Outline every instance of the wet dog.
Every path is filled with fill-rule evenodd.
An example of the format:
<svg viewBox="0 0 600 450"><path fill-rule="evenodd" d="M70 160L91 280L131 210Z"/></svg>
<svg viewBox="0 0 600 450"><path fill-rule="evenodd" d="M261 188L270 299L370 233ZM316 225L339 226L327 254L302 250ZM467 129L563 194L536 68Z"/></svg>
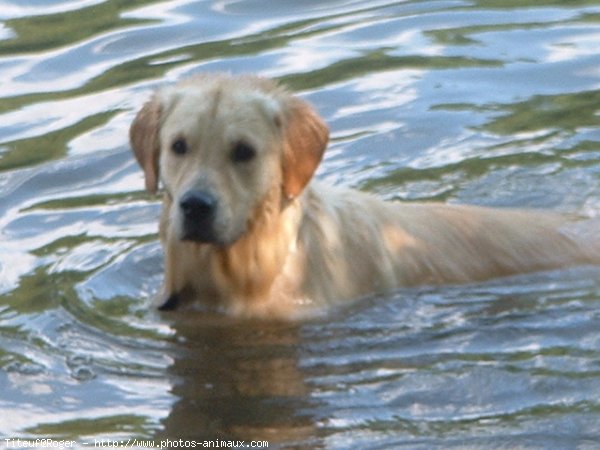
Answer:
<svg viewBox="0 0 600 450"><path fill-rule="evenodd" d="M386 202L359 191L329 187L311 179L323 156L328 140L328 128L311 106L272 81L255 76L200 75L157 91L138 113L130 129L131 146L144 172L146 188L155 193L160 180L165 190L160 225L160 236L165 254L165 277L159 305L163 310L200 302L238 316L291 317L334 302L419 284L462 283L523 272L550 269L568 265L600 263L600 232L583 239L568 231L570 219L545 213L429 203L421 204Z"/></svg>

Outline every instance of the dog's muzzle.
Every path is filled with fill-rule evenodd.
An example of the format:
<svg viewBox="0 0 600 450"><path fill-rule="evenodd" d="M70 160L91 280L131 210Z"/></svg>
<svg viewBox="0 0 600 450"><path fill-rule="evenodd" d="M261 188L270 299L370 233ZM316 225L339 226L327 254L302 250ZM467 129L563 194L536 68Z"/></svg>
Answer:
<svg viewBox="0 0 600 450"><path fill-rule="evenodd" d="M215 220L218 207L218 203L216 199L211 193L201 190L191 190L184 194L179 201L179 206L182 217L182 240L186 240L204 243L214 243L219 242L215 230Z"/></svg>

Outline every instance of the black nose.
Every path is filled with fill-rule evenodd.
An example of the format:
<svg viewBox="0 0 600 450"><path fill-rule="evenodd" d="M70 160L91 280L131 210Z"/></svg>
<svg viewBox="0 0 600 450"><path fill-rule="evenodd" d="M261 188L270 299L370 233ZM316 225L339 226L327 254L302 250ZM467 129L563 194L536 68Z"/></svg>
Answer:
<svg viewBox="0 0 600 450"><path fill-rule="evenodd" d="M204 191L188 191L181 199L179 204L186 220L195 221L205 221L213 218L217 207L216 199L211 194Z"/></svg>

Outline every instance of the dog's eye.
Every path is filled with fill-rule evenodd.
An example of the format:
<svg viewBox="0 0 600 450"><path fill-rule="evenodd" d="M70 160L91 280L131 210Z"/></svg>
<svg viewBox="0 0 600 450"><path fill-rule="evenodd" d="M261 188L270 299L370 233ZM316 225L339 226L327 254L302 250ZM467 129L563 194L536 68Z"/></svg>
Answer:
<svg viewBox="0 0 600 450"><path fill-rule="evenodd" d="M250 145L242 141L240 141L234 145L231 155L231 159L235 162L240 163L248 162L253 159L256 155L256 150Z"/></svg>
<svg viewBox="0 0 600 450"><path fill-rule="evenodd" d="M188 149L186 141L182 138L180 138L175 140L172 144L171 148L174 153L178 155L182 155L186 153Z"/></svg>

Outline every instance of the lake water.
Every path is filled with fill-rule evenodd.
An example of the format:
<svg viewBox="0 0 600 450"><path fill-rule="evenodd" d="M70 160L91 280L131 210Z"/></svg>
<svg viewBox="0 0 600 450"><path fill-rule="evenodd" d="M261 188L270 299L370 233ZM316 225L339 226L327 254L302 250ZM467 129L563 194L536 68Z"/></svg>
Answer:
<svg viewBox="0 0 600 450"><path fill-rule="evenodd" d="M600 449L600 268L586 267L516 277L472 285L404 290L333 311L325 318L291 324L232 320L217 316L161 314L150 308L150 297L160 286L163 262L157 236L158 198L143 193L143 177L127 146L128 127L136 111L154 88L200 71L254 72L280 80L314 104L332 128L332 143L318 176L333 183L371 191L385 198L407 201L429 200L497 206L538 207L591 216L600 215L600 1L510 0L371 1L143 0L1 0L0 9L0 439L74 439L79 447L103 440L234 439L269 441L271 448L326 449Z"/></svg>

